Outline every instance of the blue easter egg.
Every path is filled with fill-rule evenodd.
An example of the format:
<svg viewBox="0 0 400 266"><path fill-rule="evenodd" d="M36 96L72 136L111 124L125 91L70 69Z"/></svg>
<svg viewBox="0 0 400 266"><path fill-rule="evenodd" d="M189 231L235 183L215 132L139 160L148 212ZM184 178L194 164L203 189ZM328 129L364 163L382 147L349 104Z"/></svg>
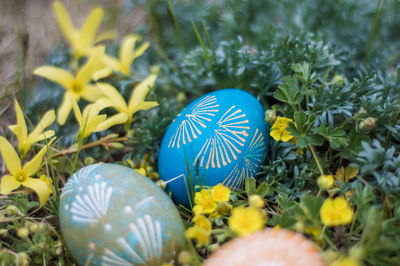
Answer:
<svg viewBox="0 0 400 266"><path fill-rule="evenodd" d="M79 265L160 265L164 262L169 262L176 259L185 244L184 229L180 216L174 204L166 194L155 184L147 178L141 175L132 169L115 164L94 164L83 168L76 172L68 181L63 189L59 211L61 230L68 247Z"/></svg>
<svg viewBox="0 0 400 266"><path fill-rule="evenodd" d="M159 153L159 177L167 183L167 188L172 192L173 200L178 203L190 208L193 202L192 196L196 185L211 186L221 183L234 190L242 188L245 179L255 175L260 169L267 151L269 136L269 127L265 120L264 109L258 100L250 94L244 91L236 89L225 89L210 93L196 100L187 106L173 121L164 135Z"/></svg>

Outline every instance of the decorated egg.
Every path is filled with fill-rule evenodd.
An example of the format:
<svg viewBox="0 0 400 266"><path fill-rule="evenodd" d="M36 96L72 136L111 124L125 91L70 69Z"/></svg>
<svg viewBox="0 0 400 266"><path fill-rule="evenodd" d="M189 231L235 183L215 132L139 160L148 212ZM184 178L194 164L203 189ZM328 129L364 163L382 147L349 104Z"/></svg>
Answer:
<svg viewBox="0 0 400 266"><path fill-rule="evenodd" d="M203 264L203 266L227 266L258 265L305 266L323 266L325 263L320 253L313 243L300 234L284 229L266 229L245 237L236 238L228 242L215 251Z"/></svg>
<svg viewBox="0 0 400 266"><path fill-rule="evenodd" d="M184 229L178 212L174 204L166 194L155 184L147 178L141 175L132 169L115 164L94 164L83 168L76 172L68 181L62 191L59 213L61 230L68 247L79 265L160 265L164 262L169 262L177 257L185 244Z"/></svg>
<svg viewBox="0 0 400 266"><path fill-rule="evenodd" d="M171 191L174 201L187 207L191 205L193 192L196 185L212 186L221 183L234 190L241 188L246 178L253 176L259 171L267 151L269 136L269 126L265 123L264 110L259 101L252 95L244 91L236 89L225 89L210 93L196 100L190 104L176 117L168 128L163 138L159 154L159 177L167 183L167 188Z"/></svg>

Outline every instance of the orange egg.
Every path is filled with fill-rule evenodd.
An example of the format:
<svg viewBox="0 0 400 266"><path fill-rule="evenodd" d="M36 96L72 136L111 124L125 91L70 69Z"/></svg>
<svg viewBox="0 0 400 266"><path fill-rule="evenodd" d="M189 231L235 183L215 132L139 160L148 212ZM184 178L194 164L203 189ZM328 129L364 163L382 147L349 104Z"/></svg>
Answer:
<svg viewBox="0 0 400 266"><path fill-rule="evenodd" d="M313 243L300 234L284 229L266 229L245 237L236 238L228 242L214 252L203 264L203 266L262 266L294 266L292 265L301 266L301 265L314 266L325 265L323 258Z"/></svg>

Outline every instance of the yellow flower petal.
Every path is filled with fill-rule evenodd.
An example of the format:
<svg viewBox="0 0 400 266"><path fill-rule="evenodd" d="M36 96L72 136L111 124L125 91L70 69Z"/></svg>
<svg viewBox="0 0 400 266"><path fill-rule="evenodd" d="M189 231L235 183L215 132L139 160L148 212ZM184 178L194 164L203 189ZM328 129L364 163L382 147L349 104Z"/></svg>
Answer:
<svg viewBox="0 0 400 266"><path fill-rule="evenodd" d="M225 202L229 201L230 197L231 190L227 187L221 184L218 184L211 189L211 195L213 200L217 202Z"/></svg>
<svg viewBox="0 0 400 266"><path fill-rule="evenodd" d="M247 235L259 230L263 228L266 222L266 219L260 210L256 208L251 206L246 208L242 204L242 206L237 207L232 210L232 214L228 221L229 228L234 232L240 236Z"/></svg>
<svg viewBox="0 0 400 266"><path fill-rule="evenodd" d="M82 114L78 105L76 101L71 97L69 97L69 101L72 106L73 111L76 119L78 123L80 126L81 128L83 125L83 121Z"/></svg>
<svg viewBox="0 0 400 266"><path fill-rule="evenodd" d="M72 108L72 105L70 97L72 97L72 94L68 93L65 93L63 97L63 100L60 107L57 112L57 121L60 125L64 125L70 112Z"/></svg>
<svg viewBox="0 0 400 266"><path fill-rule="evenodd" d="M103 93L102 92L97 86L88 84L88 85L85 86L83 91L81 95L84 99L90 102L94 102L103 97L104 97Z"/></svg>
<svg viewBox="0 0 400 266"><path fill-rule="evenodd" d="M102 41L109 40L116 38L118 35L116 31L105 31L107 32L103 32L98 35L95 40L94 43L95 44Z"/></svg>
<svg viewBox="0 0 400 266"><path fill-rule="evenodd" d="M286 142L292 139L294 137L292 136L286 131L287 132L284 132L281 136L281 140L285 142Z"/></svg>
<svg viewBox="0 0 400 266"><path fill-rule="evenodd" d="M84 138L88 137L91 133L95 132L99 132L97 130L98 125L104 122L105 121L107 116L105 114L103 115L99 115L94 117L90 120L88 122L85 127L84 134L83 133L83 138Z"/></svg>
<svg viewBox="0 0 400 266"><path fill-rule="evenodd" d="M53 110L51 110L45 113L45 114L32 132L29 134L28 139L34 138L38 137L41 133L55 121L56 116L55 115L55 111Z"/></svg>
<svg viewBox="0 0 400 266"><path fill-rule="evenodd" d="M281 135L281 133L277 130L271 130L270 135L275 141L280 141Z"/></svg>
<svg viewBox="0 0 400 266"><path fill-rule="evenodd" d="M0 137L0 152L3 158L5 164L9 172L13 175L14 175L19 171L22 169L20 159L17 153L13 147L8 141L8 140L1 136Z"/></svg>
<svg viewBox="0 0 400 266"><path fill-rule="evenodd" d="M133 57L132 61L143 54L148 48L150 45L150 43L148 42L144 42L146 43L141 44L136 50Z"/></svg>
<svg viewBox="0 0 400 266"><path fill-rule="evenodd" d="M70 91L75 79L71 73L63 69L52 66L42 66L37 68L32 73L36 75L43 77L49 80L59 84L64 88Z"/></svg>
<svg viewBox="0 0 400 266"><path fill-rule="evenodd" d="M127 112L128 110L128 108L124 98L121 95L112 85L105 83L97 83L97 85L104 95L106 95L111 101L116 109L121 112Z"/></svg>
<svg viewBox="0 0 400 266"><path fill-rule="evenodd" d="M20 187L21 183L16 181L14 177L15 176L6 175L1 178L0 191L1 194L8 194L14 190Z"/></svg>
<svg viewBox="0 0 400 266"><path fill-rule="evenodd" d="M151 86L152 88L154 84L157 77L157 75L153 74L151 74L144 80L136 86L132 94L128 104L130 115L134 115L132 114L138 109L136 109L139 104L143 102L144 102L146 96L150 89Z"/></svg>
<svg viewBox="0 0 400 266"><path fill-rule="evenodd" d="M43 206L49 198L51 191L48 187L46 183L40 179L28 178L24 183L23 181L23 186L27 187L31 189L39 196L40 206Z"/></svg>
<svg viewBox="0 0 400 266"><path fill-rule="evenodd" d="M42 163L43 157L47 151L48 145L52 145L51 144L54 140L53 138L53 140L49 142L49 144L43 147L42 148L30 161L23 166L23 171L28 175L26 176L31 176L33 175L39 170Z"/></svg>
<svg viewBox="0 0 400 266"><path fill-rule="evenodd" d="M119 70L120 62L115 58L108 55L104 55L102 59L105 64L109 67L110 67L114 70Z"/></svg>
<svg viewBox="0 0 400 266"><path fill-rule="evenodd" d="M76 40L76 30L71 22L69 15L67 11L63 5L58 1L57 1L53 3L53 8L55 12L57 22L63 33L67 39L70 43L74 43Z"/></svg>
<svg viewBox="0 0 400 266"><path fill-rule="evenodd" d="M150 102L145 102L138 104L134 110L135 110L135 112L142 110L146 110L150 109L159 105L158 102L152 101L148 101Z"/></svg>
<svg viewBox="0 0 400 266"><path fill-rule="evenodd" d="M350 180L354 178L358 175L359 171L359 169L358 168L354 168L349 165L345 167L345 173L346 181Z"/></svg>
<svg viewBox="0 0 400 266"><path fill-rule="evenodd" d="M128 115L125 113L119 113L107 119L103 122L97 125L96 132L100 132L105 130L115 125L121 124L125 123L128 119Z"/></svg>
<svg viewBox="0 0 400 266"><path fill-rule="evenodd" d="M24 115L20 106L16 99L14 102L15 104L15 109L17 121L17 125L19 129L18 131L17 129L18 134L16 134L19 142L20 144L24 142L27 137L27 128L25 120Z"/></svg>
<svg viewBox="0 0 400 266"><path fill-rule="evenodd" d="M105 78L111 75L113 71L114 70L110 67L106 67L102 69L97 71L92 75L92 79L95 81L97 81L101 79Z"/></svg>
<svg viewBox="0 0 400 266"><path fill-rule="evenodd" d="M142 38L138 35L134 34L126 36L123 40L122 44L119 50L119 59L122 65L130 66L132 62L133 58L133 52L136 42Z"/></svg>
<svg viewBox="0 0 400 266"><path fill-rule="evenodd" d="M92 75L97 71L104 68L105 66L103 62L102 61L102 57L104 56L105 48L104 46L98 46L92 50L91 54L88 60L85 64L78 72L76 78L77 81L84 85L86 85L92 79Z"/></svg>
<svg viewBox="0 0 400 266"><path fill-rule="evenodd" d="M55 135L55 131L51 130L48 130L39 135L34 138L29 138L25 144L25 146L31 146L33 144L43 140L46 139L53 137Z"/></svg>
<svg viewBox="0 0 400 266"><path fill-rule="evenodd" d="M94 8L86 19L80 31L78 44L80 48L84 50L86 48L90 47L93 42L94 42L96 34L102 20L104 13L103 9L99 7L95 8L95 10Z"/></svg>

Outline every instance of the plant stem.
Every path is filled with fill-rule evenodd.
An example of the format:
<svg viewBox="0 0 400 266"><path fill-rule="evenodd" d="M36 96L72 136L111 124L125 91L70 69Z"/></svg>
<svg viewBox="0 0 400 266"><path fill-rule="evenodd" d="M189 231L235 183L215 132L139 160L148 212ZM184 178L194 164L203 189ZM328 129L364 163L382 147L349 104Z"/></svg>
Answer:
<svg viewBox="0 0 400 266"><path fill-rule="evenodd" d="M207 48L206 48L204 43L200 35L196 25L192 19L192 21L193 27L195 31L195 33L202 48L203 52L205 56L209 66L212 73L214 73L213 66L212 68L212 63L208 53Z"/></svg>
<svg viewBox="0 0 400 266"><path fill-rule="evenodd" d="M369 39L368 46L365 59L366 63L368 63L370 59L370 54L372 46L373 40L377 30L378 22L380 14L385 2L385 0L378 0L378 1L375 14L374 16L373 23L371 30L370 38Z"/></svg>
<svg viewBox="0 0 400 266"><path fill-rule="evenodd" d="M186 54L186 49L183 40L180 28L177 22L177 21L174 10L172 4L170 0L168 0L168 4L171 14L173 22L174 25L177 33L178 40L182 50L183 54Z"/></svg>
<svg viewBox="0 0 400 266"><path fill-rule="evenodd" d="M309 144L310 149L316 162L316 163L321 175L324 175L323 169L321 165L317 155L315 151L314 146L311 144Z"/></svg>
<svg viewBox="0 0 400 266"><path fill-rule="evenodd" d="M354 228L356 219L357 219L358 213L358 209L359 211L358 207L354 215L350 229L349 233L347 237L346 242L348 244L350 240L353 233Z"/></svg>
<svg viewBox="0 0 400 266"><path fill-rule="evenodd" d="M122 137L116 138L111 135L110 135L98 140L81 146L80 149L80 150L84 150L90 148L102 145L106 146L108 143L115 142L123 142L128 140L128 138L126 137ZM52 158L56 158L62 156L74 153L78 151L78 148L72 146L67 149L58 152L52 156Z"/></svg>

